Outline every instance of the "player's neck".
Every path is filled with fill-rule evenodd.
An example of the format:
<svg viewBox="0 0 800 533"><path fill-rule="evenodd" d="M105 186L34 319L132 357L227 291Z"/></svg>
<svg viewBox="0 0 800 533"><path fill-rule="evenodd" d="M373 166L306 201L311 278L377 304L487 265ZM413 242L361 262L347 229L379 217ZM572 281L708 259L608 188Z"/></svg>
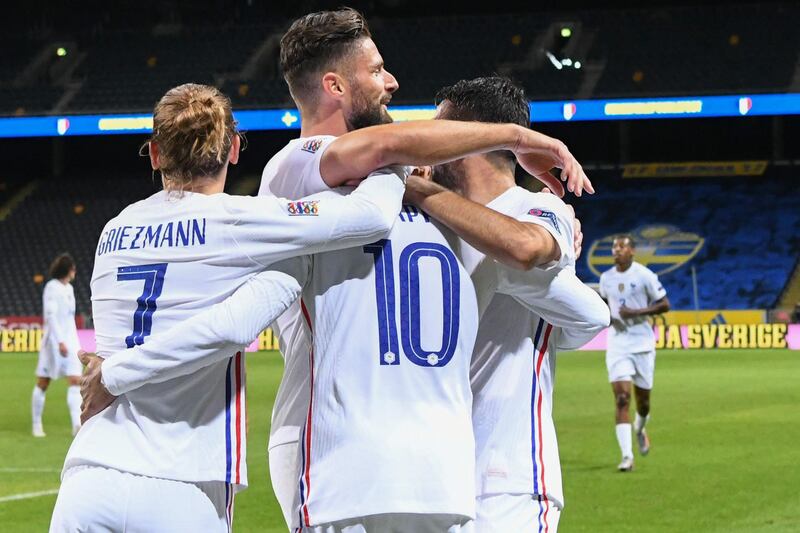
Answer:
<svg viewBox="0 0 800 533"><path fill-rule="evenodd" d="M507 191L515 186L514 176L507 171L498 168L481 156L464 158L463 162L464 168L464 175L459 192L465 197L482 205L486 205Z"/></svg>
<svg viewBox="0 0 800 533"><path fill-rule="evenodd" d="M615 269L619 272L625 272L630 269L633 263L633 261L631 261L625 264L617 264Z"/></svg>
<svg viewBox="0 0 800 533"><path fill-rule="evenodd" d="M300 136L304 138L320 135L342 136L349 131L341 109L336 108L326 111L319 108L316 113L301 113L301 129Z"/></svg>
<svg viewBox="0 0 800 533"><path fill-rule="evenodd" d="M182 191L199 194L210 195L224 192L225 182L226 184L227 165L215 176L197 178L193 178L191 184L185 187ZM165 190L172 190L165 187Z"/></svg>

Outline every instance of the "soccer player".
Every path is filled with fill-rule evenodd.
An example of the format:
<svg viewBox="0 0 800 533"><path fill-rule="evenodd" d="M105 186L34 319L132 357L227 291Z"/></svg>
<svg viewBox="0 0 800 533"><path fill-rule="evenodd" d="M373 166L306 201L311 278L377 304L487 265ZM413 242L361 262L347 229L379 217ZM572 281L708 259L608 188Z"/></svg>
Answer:
<svg viewBox="0 0 800 533"><path fill-rule="evenodd" d="M515 185L515 160L509 152L499 151L469 157L433 168L433 180L471 199L541 230L540 235L555 252L552 262L529 270L512 269L488 258L463 240L457 248L475 284L481 316L470 373L474 397L472 418L476 449L476 532L512 531L517 532L556 531L564 503L557 440L552 414L556 351L581 347L609 324L609 310L600 297L573 274L579 240L573 237L572 213L564 202L552 194L533 193ZM492 77L461 81L437 93L437 118L466 121L530 123L529 106L523 90L505 78ZM418 202L423 209L463 235L470 224L481 224L473 213L456 213L449 209L455 193L444 190Z"/></svg>
<svg viewBox="0 0 800 533"><path fill-rule="evenodd" d="M554 165L568 167L569 188L579 195L584 185L592 192L590 183L562 143L523 128L516 129L520 142L512 141L499 131L509 126L444 121L392 124L386 107L398 85L397 80L387 71L363 17L351 9L308 14L295 21L281 40L281 64L292 95L302 115L301 137L291 142L266 165L262 178L261 193L304 195L340 185L365 174L377 164L393 163L423 165L441 163L473 153L512 147L531 173L552 184L549 171ZM275 403L269 447L271 477L274 489L288 522L299 527L297 508L306 496L297 490L300 430L308 421L308 393L311 374L308 355L312 348L312 332L299 304L276 321L275 327L286 362L285 370ZM513 242L514 232L506 232L505 238L495 240L499 247L493 251L516 265L529 262L541 252L525 235ZM407 223L429 219L412 206L406 206L400 221ZM501 236L505 226L498 222L493 229ZM402 511L403 506L391 503L387 495L386 504ZM542 156L549 153L556 155L544 163ZM377 263L378 273L373 270L372 277L381 273L382 263ZM390 350L395 358L401 359L396 350ZM415 239L424 240L421 232ZM418 231L408 228L402 232Z"/></svg>
<svg viewBox="0 0 800 533"><path fill-rule="evenodd" d="M106 224L98 243L92 280L92 294L98 353L104 357L146 342L152 332L165 331L228 297L254 275L264 276L270 264L300 254L365 244L386 235L399 212L404 189L403 178L394 171L377 172L365 180L351 195L290 201L272 197L235 197L223 193L228 165L238 162L240 143L229 100L213 87L188 84L169 90L155 107L152 137L148 144L152 167L161 173L164 190L129 206ZM244 342L215 352L212 364L188 369L189 373L166 381L149 383L119 396L105 409L85 422L66 455L61 487L51 522L51 531L230 531L234 493L247 485L246 458ZM300 290L296 281L274 272L275 299L267 301L277 316ZM181 357L181 353L167 353L164 358ZM123 376L131 367L123 365L120 372Z"/></svg>
<svg viewBox="0 0 800 533"><path fill-rule="evenodd" d="M78 358L79 342L75 321L75 298L72 283L76 274L76 264L70 255L65 253L56 257L50 267L51 280L44 286L43 299L44 333L42 339L36 371L37 381L32 393L32 433L34 437L45 437L42 421L46 392L51 380L66 376L69 384L67 391L67 403L71 419L73 436L80 429L80 407L81 401L79 389L82 367Z"/></svg>
<svg viewBox="0 0 800 533"><path fill-rule="evenodd" d="M408 531L457 530L474 516L474 485L468 369L476 318L471 284L430 217L407 205L390 237L363 248L319 254L288 267L294 277L304 281L304 304L296 310L306 324L294 325L297 336L282 334L287 362L272 427L284 436L285 473L275 470L274 447L270 454L273 477L286 480L275 488L290 520L311 530L351 524L377 531L398 526ZM337 137L319 138L325 132L339 134L364 121L350 118L350 113L381 117L383 92L365 101L363 81L349 82L344 75L371 79L376 51L361 17L351 10L306 16L292 27L302 34L296 52L310 56L296 64L312 69L307 75L335 82L315 88L299 102L304 126L318 136L294 141L266 166L263 189L300 195L360 178L376 164L441 162L480 151L512 147L534 174L545 174L556 164L567 167L572 190L592 187L574 159L560 142L518 126L438 122L367 128ZM499 253L507 260L525 264L548 261L535 239L507 241L516 235L509 230ZM430 444L408 442L384 423L391 418L396 427L439 427ZM358 342L351 346L352 328L334 327L340 316L359 317ZM477 206L498 224L500 237L505 228L519 229L515 220ZM297 491L299 426L303 426L303 479ZM418 484L418 474L439 472L436 480ZM394 80L378 64L377 71L390 89ZM360 497L368 484L380 489L366 491L372 498ZM311 324L318 324L312 352ZM419 397L408 398L410 389L420 389ZM378 110L371 113L357 108L356 104ZM282 499L280 487L287 487L288 498ZM327 61L314 66L318 53ZM297 493L296 514L291 501ZM401 352L398 333L404 334ZM378 388L386 394L373 397ZM351 476L336 475L343 469ZM308 83L301 75L296 83Z"/></svg>
<svg viewBox="0 0 800 533"><path fill-rule="evenodd" d="M655 339L652 326L646 317L667 312L670 307L666 292L655 273L634 260L635 243L631 235L621 235L614 238L612 248L615 265L600 276L600 294L609 304L612 319L607 341L606 364L616 406L616 435L622 457L618 469L623 472L632 471L634 464L630 416L629 411L632 381L636 399L636 413L633 426L640 452L643 456L649 454L650 440L645 428L650 413L650 395L653 385L655 361Z"/></svg>

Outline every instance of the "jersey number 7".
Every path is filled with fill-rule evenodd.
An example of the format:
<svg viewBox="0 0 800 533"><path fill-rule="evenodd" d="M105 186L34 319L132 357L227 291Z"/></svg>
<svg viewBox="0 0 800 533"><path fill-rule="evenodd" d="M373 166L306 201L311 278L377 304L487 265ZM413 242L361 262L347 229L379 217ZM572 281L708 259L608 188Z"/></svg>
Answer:
<svg viewBox="0 0 800 533"><path fill-rule="evenodd" d="M460 278L458 261L451 250L438 243L421 242L408 245L401 252L399 260L400 308L400 338L405 356L414 364L425 367L443 367L452 359L457 345L460 320ZM396 313L394 278L394 267L391 241L384 239L363 247L364 252L374 256L379 338L379 365L399 365L398 329L395 317ZM420 273L419 262L422 257L429 257L439 261L441 268L443 307L442 330L442 343L440 350L428 351L421 347Z"/></svg>
<svg viewBox="0 0 800 533"><path fill-rule="evenodd" d="M151 333L153 315L157 309L156 301L161 294L168 263L164 263L132 266L118 268L117 281L145 280L142 294L137 299L137 307L133 319L133 333L125 338L127 348L143 344L144 338Z"/></svg>

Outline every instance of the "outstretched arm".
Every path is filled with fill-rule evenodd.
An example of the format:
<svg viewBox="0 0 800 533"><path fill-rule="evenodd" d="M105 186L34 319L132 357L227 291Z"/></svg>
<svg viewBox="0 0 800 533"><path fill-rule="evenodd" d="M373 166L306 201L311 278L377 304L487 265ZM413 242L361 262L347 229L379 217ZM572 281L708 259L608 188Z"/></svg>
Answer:
<svg viewBox="0 0 800 533"><path fill-rule="evenodd" d="M583 190L593 193L594 189L577 161L563 142L520 125L441 120L426 120L374 126L350 132L335 139L321 156L320 173L324 182L331 187L339 186L351 180L360 178L379 168L395 164L418 166L437 165L475 154L501 150L513 151L524 168L560 196L564 196L564 185L549 172L554 168L562 168L561 179L567 182L567 189L580 196Z"/></svg>

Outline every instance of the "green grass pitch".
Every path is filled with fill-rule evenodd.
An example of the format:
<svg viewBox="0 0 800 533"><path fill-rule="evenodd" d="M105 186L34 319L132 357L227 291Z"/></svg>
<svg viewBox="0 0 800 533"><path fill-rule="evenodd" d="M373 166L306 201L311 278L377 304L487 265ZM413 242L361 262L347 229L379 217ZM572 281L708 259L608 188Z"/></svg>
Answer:
<svg viewBox="0 0 800 533"><path fill-rule="evenodd" d="M613 400L607 380L602 352L569 353L559 356L555 408L567 504L560 523L560 532L761 532L800 531L800 353L787 351L709 351L659 351L650 427L653 448L648 458L636 457L635 471L625 475L614 470L619 459L613 428ZM0 354L0 413L0 530L11 532L46 532L56 495L11 498L58 489L59 470L70 441L64 380L55 381L48 390L44 422L47 438L35 440L30 434L30 400L35 364L35 354ZM268 481L266 447L270 414L282 367L281 359L272 352L248 355L249 455L250 488L236 497L235 531L281 532L286 531Z"/></svg>

